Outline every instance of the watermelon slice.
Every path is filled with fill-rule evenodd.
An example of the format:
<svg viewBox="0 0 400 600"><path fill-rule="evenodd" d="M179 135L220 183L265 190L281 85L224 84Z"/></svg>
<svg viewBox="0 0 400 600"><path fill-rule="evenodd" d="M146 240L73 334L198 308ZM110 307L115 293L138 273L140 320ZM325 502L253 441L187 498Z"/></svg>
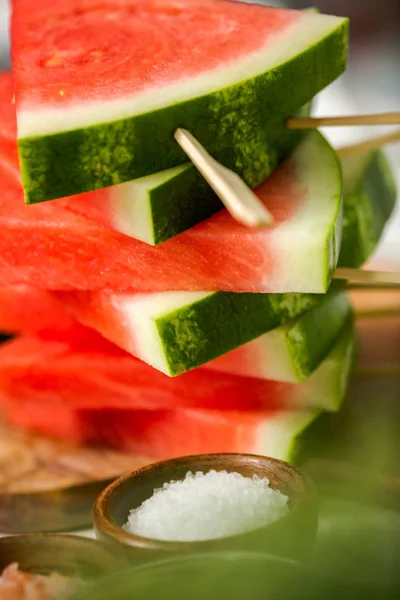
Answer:
<svg viewBox="0 0 400 600"><path fill-rule="evenodd" d="M62 404L47 403L40 406L36 401L28 401L9 404L5 412L6 421L13 426L53 437L61 438L81 443L90 443L127 450L135 454L142 454L154 459L164 459L191 454L221 452L237 452L261 454L289 461L295 453L296 441L298 437L320 414L318 410L228 411L183 409L175 410L112 410L76 411Z"/></svg>
<svg viewBox="0 0 400 600"><path fill-rule="evenodd" d="M218 160L239 172L251 186L265 180L270 168L267 149L271 119L286 118L344 71L347 55L348 23L346 19L298 11L284 10L219 0L129 0L104 0L100 5L90 0L81 0L77 6L58 0L49 4L46 0L14 0L12 20L12 57L16 88L19 147L26 201L32 203L98 189L145 176L187 162L184 154L172 134L179 125L188 128Z"/></svg>
<svg viewBox="0 0 400 600"><path fill-rule="evenodd" d="M299 315L325 301L325 296L286 294L241 294L172 292L160 294L121 294L105 292L59 292L55 294L81 323L93 328L106 338L167 375L175 376L202 365L290 321ZM294 328L292 360L296 353L294 349L295 341L305 349L308 341L300 342L301 336L314 341L327 324L324 317L331 319L330 311L322 309L317 332L313 333L313 318L307 318ZM337 289L336 284L328 294L327 304L339 311L330 331L339 331L338 323L344 319L349 308L347 300ZM298 370L307 369L307 361L311 364L324 344L320 339L315 349L308 350L304 358L298 357Z"/></svg>
<svg viewBox="0 0 400 600"><path fill-rule="evenodd" d="M339 261L339 265L345 267L359 267L367 260L375 249L382 235L384 228L392 213L395 205L397 194L395 181L387 159L382 151L373 151L346 157L342 159L345 199L343 217L343 235Z"/></svg>
<svg viewBox="0 0 400 600"><path fill-rule="evenodd" d="M319 301L318 305L288 324L277 328L207 364L206 367L213 370L251 377L290 382L300 382L305 380L326 356L345 321L349 318L350 312L349 298L345 292L330 293ZM32 333L39 332L42 338L72 340L76 348L77 341L98 349L113 345L93 330L85 327L73 319L62 306L49 292L25 286L15 286L11 288L0 288L0 329L11 332ZM25 309L29 305L29 312Z"/></svg>
<svg viewBox="0 0 400 600"><path fill-rule="evenodd" d="M325 360L310 378L302 384L279 383L265 380L213 372L203 368L175 379L169 378L129 355L113 347L95 348L66 340L49 341L38 338L22 337L0 347L0 382L3 397L6 403L23 403L27 401L36 401L38 407L59 403L77 410L129 409L140 410L174 410L180 408L251 411L302 408L321 408L332 411L338 410L345 392L354 348L354 336L350 323L344 329Z"/></svg>

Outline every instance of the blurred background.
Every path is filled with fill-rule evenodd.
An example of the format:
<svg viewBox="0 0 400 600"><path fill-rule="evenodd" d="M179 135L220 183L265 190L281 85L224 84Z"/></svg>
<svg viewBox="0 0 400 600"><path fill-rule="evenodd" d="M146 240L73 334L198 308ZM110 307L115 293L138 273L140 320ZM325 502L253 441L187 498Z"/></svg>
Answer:
<svg viewBox="0 0 400 600"><path fill-rule="evenodd" d="M315 115L333 115L377 112L400 111L400 78L399 74L400 52L400 0L382 0L371 2L367 0L272 0L257 0L257 3L300 9L315 6L322 12L351 17L351 52L348 72L321 95L316 106ZM400 258L400 204L394 216L383 241L372 262L378 265L383 263L389 268L397 269ZM387 128L331 128L324 133L336 144L340 145L391 131ZM8 22L9 0L0 0L0 68L4 70L10 68ZM388 155L396 168L397 178L400 186L400 144L388 146ZM242 0L250 2L255 0Z"/></svg>

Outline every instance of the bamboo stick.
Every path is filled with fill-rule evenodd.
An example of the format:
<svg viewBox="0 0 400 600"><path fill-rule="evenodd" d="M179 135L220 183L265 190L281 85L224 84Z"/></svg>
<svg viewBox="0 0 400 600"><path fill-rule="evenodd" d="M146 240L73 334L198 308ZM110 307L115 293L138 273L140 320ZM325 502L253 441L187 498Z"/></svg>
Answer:
<svg viewBox="0 0 400 600"><path fill-rule="evenodd" d="M286 126L290 129L306 129L333 126L368 126L391 125L400 125L400 112L396 112L392 113L387 113L363 115L328 117L291 117L287 119Z"/></svg>
<svg viewBox="0 0 400 600"><path fill-rule="evenodd" d="M175 139L221 200L229 212L236 220L249 227L267 227L273 223L273 217L254 193L237 174L223 166L215 160L189 131L179 128L175 133Z"/></svg>
<svg viewBox="0 0 400 600"><path fill-rule="evenodd" d="M400 286L400 272L388 272L346 268L337 268L334 274L334 278L347 280L353 284L367 284L370 286L380 286L385 285Z"/></svg>
<svg viewBox="0 0 400 600"><path fill-rule="evenodd" d="M400 130L393 133L384 135L370 139L362 141L356 144L350 145L337 149L338 154L342 158L365 151L365 152L379 149L383 146L387 144L393 143L400 142Z"/></svg>

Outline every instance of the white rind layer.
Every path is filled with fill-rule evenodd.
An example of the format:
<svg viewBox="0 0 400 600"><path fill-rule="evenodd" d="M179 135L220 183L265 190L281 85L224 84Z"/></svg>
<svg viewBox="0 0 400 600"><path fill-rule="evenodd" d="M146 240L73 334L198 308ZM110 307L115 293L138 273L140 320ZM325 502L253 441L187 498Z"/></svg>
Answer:
<svg viewBox="0 0 400 600"><path fill-rule="evenodd" d="M260 424L257 434L257 438L256 447L254 451L261 455L267 456L281 460L290 461L296 437L304 431L319 415L321 411L305 410L299 410L297 411L279 411L273 416L269 416L264 422Z"/></svg>
<svg viewBox="0 0 400 600"><path fill-rule="evenodd" d="M348 382L354 351L355 342L354 333L347 330L342 334L329 354L321 365L302 386L304 393L300 396L294 399L294 403L300 408L305 406L309 408L316 408L331 412L339 410L341 402L343 401Z"/></svg>
<svg viewBox="0 0 400 600"><path fill-rule="evenodd" d="M293 160L303 191L303 202L296 215L272 231L268 240L269 250L276 260L273 272L268 274L265 279L265 287L277 292L289 292L303 290L302 282L307 281L307 293L319 293L328 286L330 275L329 269L328 238L334 235L336 223L342 218L342 175L339 161L333 150L320 133L312 132L302 141L293 154ZM336 266L338 255L334 261Z"/></svg>
<svg viewBox="0 0 400 600"><path fill-rule="evenodd" d="M238 375L248 377L273 380L292 383L297 382L296 374L287 345L286 334L289 326L285 325L277 328L220 357L205 365L206 368L215 371Z"/></svg>
<svg viewBox="0 0 400 600"><path fill-rule="evenodd" d="M150 195L153 190L162 185L172 178L177 176L191 165L186 163L180 166L159 172L142 178L117 185L110 188L111 218L111 225L118 231L126 235L152 245L155 243L154 237L153 220L151 210L151 200Z"/></svg>
<svg viewBox="0 0 400 600"><path fill-rule="evenodd" d="M241 348L244 366L242 370L238 359L233 363L223 359L236 351L234 351L204 366L205 369L221 372L232 375L265 379L298 385L299 395L295 395L290 401L300 408L317 408L332 411L336 410L345 388L354 346L354 339L347 330L337 340L328 355L306 381L299 383L297 374L292 362L286 343L284 326L270 332L245 345ZM248 360L246 360L246 349L248 353ZM258 352L257 359L254 352Z"/></svg>
<svg viewBox="0 0 400 600"><path fill-rule="evenodd" d="M166 292L164 293L124 295L116 296L116 303L120 311L126 333L132 340L131 347L126 346L126 350L165 374L170 375L170 371L156 324L156 320L188 305L204 299L210 294L206 292Z"/></svg>
<svg viewBox="0 0 400 600"><path fill-rule="evenodd" d="M113 100L96 101L90 100L66 104L57 108L45 104L33 106L27 101L18 105L18 138L49 135L97 125L151 112L173 104L182 102L206 95L255 77L288 61L314 45L342 24L344 19L338 17L298 12L298 21L286 28L281 34L277 33L274 40L269 39L264 47L240 60L231 62L229 66L225 66L189 79L185 78L161 88L154 88L126 97Z"/></svg>

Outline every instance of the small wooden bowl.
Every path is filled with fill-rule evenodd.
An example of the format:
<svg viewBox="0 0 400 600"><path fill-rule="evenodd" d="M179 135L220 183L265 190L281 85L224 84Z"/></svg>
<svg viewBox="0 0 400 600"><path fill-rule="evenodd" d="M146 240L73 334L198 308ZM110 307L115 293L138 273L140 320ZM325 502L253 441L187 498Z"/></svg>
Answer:
<svg viewBox="0 0 400 600"><path fill-rule="evenodd" d="M135 567L107 576L78 592L74 600L132 600L188 600L212 600L224 598L231 600L241 600L248 598L255 600L279 600L293 596L285 594L286 590L291 591L305 588L306 569L298 562L256 553L210 552L205 554L192 554L188 556L177 556Z"/></svg>
<svg viewBox="0 0 400 600"><path fill-rule="evenodd" d="M124 546L137 561L155 560L166 552L185 553L189 551L201 552L206 550L260 551L291 558L307 558L314 545L317 531L318 511L316 496L312 485L302 473L285 462L260 456L237 454L210 454L178 458L150 465L117 479L101 493L95 503L93 511L93 521L97 538L115 546ZM194 472L198 471L206 473L210 470L236 472L249 477L256 475L269 478L271 486L289 497L289 513L284 517L262 528L243 534L215 540L196 542L169 542L145 538L127 532L122 527L127 521L129 511L138 507L166 482L184 479L188 471Z"/></svg>
<svg viewBox="0 0 400 600"><path fill-rule="evenodd" d="M94 540L67 534L27 534L5 537L0 539L0 572L11 563L17 563L22 571L44 575L56 572L66 576L77 577L84 579L88 579L111 573L127 566L126 558L120 553L111 552L109 548L99 542Z"/></svg>

